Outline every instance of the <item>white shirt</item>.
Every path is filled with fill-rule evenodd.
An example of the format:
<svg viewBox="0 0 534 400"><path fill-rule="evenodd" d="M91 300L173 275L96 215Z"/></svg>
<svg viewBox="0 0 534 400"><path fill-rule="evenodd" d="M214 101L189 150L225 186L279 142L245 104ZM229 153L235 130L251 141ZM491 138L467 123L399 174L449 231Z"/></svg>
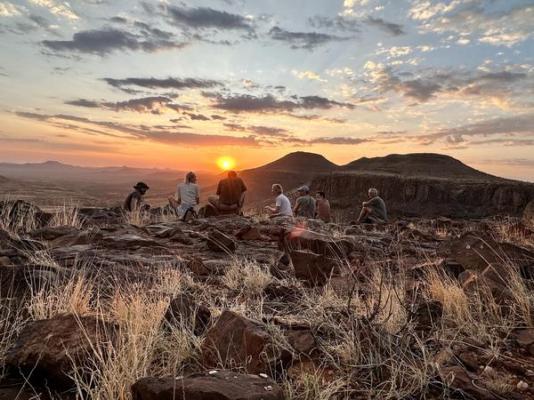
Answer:
<svg viewBox="0 0 534 400"><path fill-rule="evenodd" d="M197 184L193 183L180 183L177 188L177 198L181 198L181 205L188 207L192 207L197 205L197 197L199 197L199 189Z"/></svg>
<svg viewBox="0 0 534 400"><path fill-rule="evenodd" d="M291 207L290 200L283 194L281 194L276 197L276 206L279 207L279 214L282 215L289 216L293 216L293 212Z"/></svg>

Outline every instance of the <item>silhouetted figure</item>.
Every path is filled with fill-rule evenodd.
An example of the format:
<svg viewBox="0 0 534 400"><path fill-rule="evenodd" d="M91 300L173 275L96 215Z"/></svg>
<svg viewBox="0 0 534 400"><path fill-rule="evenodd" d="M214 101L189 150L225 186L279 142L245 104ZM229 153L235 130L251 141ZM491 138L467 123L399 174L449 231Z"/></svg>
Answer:
<svg viewBox="0 0 534 400"><path fill-rule="evenodd" d="M138 182L134 187L135 190L128 195L123 205L124 210L129 212L142 211L146 211L150 209L150 206L144 202L144 196L149 189L149 186L143 182Z"/></svg>
<svg viewBox="0 0 534 400"><path fill-rule="evenodd" d="M245 193L247 189L246 185L240 177L238 177L236 171L229 171L227 177L219 182L217 189L216 195L212 195L208 197L208 203L221 213L230 213L241 214L245 199Z"/></svg>
<svg viewBox="0 0 534 400"><path fill-rule="evenodd" d="M295 216L299 217L308 218L312 219L315 218L315 205L316 207L315 199L309 195L310 191L308 186L304 185L298 189L299 196L296 201L293 211Z"/></svg>
<svg viewBox="0 0 534 400"><path fill-rule="evenodd" d="M386 205L383 199L379 197L379 191L375 188L370 188L368 191L369 200L362 203L362 209L358 218L358 222L365 223L387 223L387 214Z"/></svg>
<svg viewBox="0 0 534 400"><path fill-rule="evenodd" d="M321 220L327 223L331 221L331 210L329 200L327 200L324 192L319 190L316 194L316 218Z"/></svg>
<svg viewBox="0 0 534 400"><path fill-rule="evenodd" d="M185 182L178 184L175 197L169 197L169 203L176 213L179 219L186 221L192 218L197 218L197 212L195 207L199 204L199 187L197 183L197 176L192 172L186 173Z"/></svg>

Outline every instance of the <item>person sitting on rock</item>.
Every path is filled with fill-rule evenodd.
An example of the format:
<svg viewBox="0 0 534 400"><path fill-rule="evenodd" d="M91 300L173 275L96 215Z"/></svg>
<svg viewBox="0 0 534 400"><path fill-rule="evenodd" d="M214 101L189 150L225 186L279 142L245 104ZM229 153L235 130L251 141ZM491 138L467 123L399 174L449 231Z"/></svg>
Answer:
<svg viewBox="0 0 534 400"><path fill-rule="evenodd" d="M186 221L192 218L196 218L197 214L195 207L199 204L199 188L197 182L197 178L194 172L190 172L186 174L185 181L177 185L176 198L169 196L169 203L178 216L182 221Z"/></svg>
<svg viewBox="0 0 534 400"><path fill-rule="evenodd" d="M144 202L144 196L149 189L149 187L146 183L142 182L138 182L134 187L135 190L128 195L123 205L124 210L129 212L146 211L150 209L150 206Z"/></svg>
<svg viewBox="0 0 534 400"><path fill-rule="evenodd" d="M383 199L379 195L379 191L375 188L370 188L368 191L368 196L369 200L362 203L362 209L358 218L358 222L363 223L369 223L374 224L387 222L387 214L386 205Z"/></svg>
<svg viewBox="0 0 534 400"><path fill-rule="evenodd" d="M298 189L299 196L296 201L293 211L296 217L300 217L313 219L315 216L315 209L316 205L315 201L310 194L310 190L308 186L304 185Z"/></svg>
<svg viewBox="0 0 534 400"><path fill-rule="evenodd" d="M272 192L275 197L275 207L269 206L264 207L270 214L270 218L281 217L293 217L293 212L291 206L290 200L284 194L282 185L278 184L272 184Z"/></svg>
<svg viewBox="0 0 534 400"><path fill-rule="evenodd" d="M326 199L325 192L319 190L316 194L316 213L315 218L322 220L324 222L329 223L331 220L331 213L330 204L328 200Z"/></svg>
<svg viewBox="0 0 534 400"><path fill-rule="evenodd" d="M218 185L216 195L212 195L208 197L209 204L215 208L219 212L226 214L230 213L241 214L245 198L245 193L247 189L246 185L240 177L238 177L236 171L229 171L227 177L219 182Z"/></svg>

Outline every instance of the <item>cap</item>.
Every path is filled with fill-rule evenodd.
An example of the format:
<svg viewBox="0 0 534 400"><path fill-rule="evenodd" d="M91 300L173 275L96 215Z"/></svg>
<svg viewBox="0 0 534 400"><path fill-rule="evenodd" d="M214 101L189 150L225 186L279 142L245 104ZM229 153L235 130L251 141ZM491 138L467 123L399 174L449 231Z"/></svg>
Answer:
<svg viewBox="0 0 534 400"><path fill-rule="evenodd" d="M149 188L149 187L146 183L142 182L138 182L134 187L134 189L144 189L148 190Z"/></svg>
<svg viewBox="0 0 534 400"><path fill-rule="evenodd" d="M302 192L309 192L310 190L308 186L304 185L300 187L297 190L297 191Z"/></svg>

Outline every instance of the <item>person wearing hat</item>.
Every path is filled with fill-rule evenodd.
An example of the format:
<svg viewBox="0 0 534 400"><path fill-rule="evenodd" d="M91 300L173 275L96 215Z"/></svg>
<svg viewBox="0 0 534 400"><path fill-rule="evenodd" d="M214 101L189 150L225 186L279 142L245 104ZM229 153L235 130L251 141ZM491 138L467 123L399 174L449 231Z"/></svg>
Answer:
<svg viewBox="0 0 534 400"><path fill-rule="evenodd" d="M314 198L310 194L310 190L308 186L304 185L297 189L299 196L296 201L293 211L295 216L299 217L310 218L314 218L315 216L316 203Z"/></svg>
<svg viewBox="0 0 534 400"><path fill-rule="evenodd" d="M149 188L147 184L143 182L138 182L134 187L135 190L128 195L125 201L123 206L124 210L129 212L149 209L150 207L149 205L144 203L144 199L143 198Z"/></svg>

